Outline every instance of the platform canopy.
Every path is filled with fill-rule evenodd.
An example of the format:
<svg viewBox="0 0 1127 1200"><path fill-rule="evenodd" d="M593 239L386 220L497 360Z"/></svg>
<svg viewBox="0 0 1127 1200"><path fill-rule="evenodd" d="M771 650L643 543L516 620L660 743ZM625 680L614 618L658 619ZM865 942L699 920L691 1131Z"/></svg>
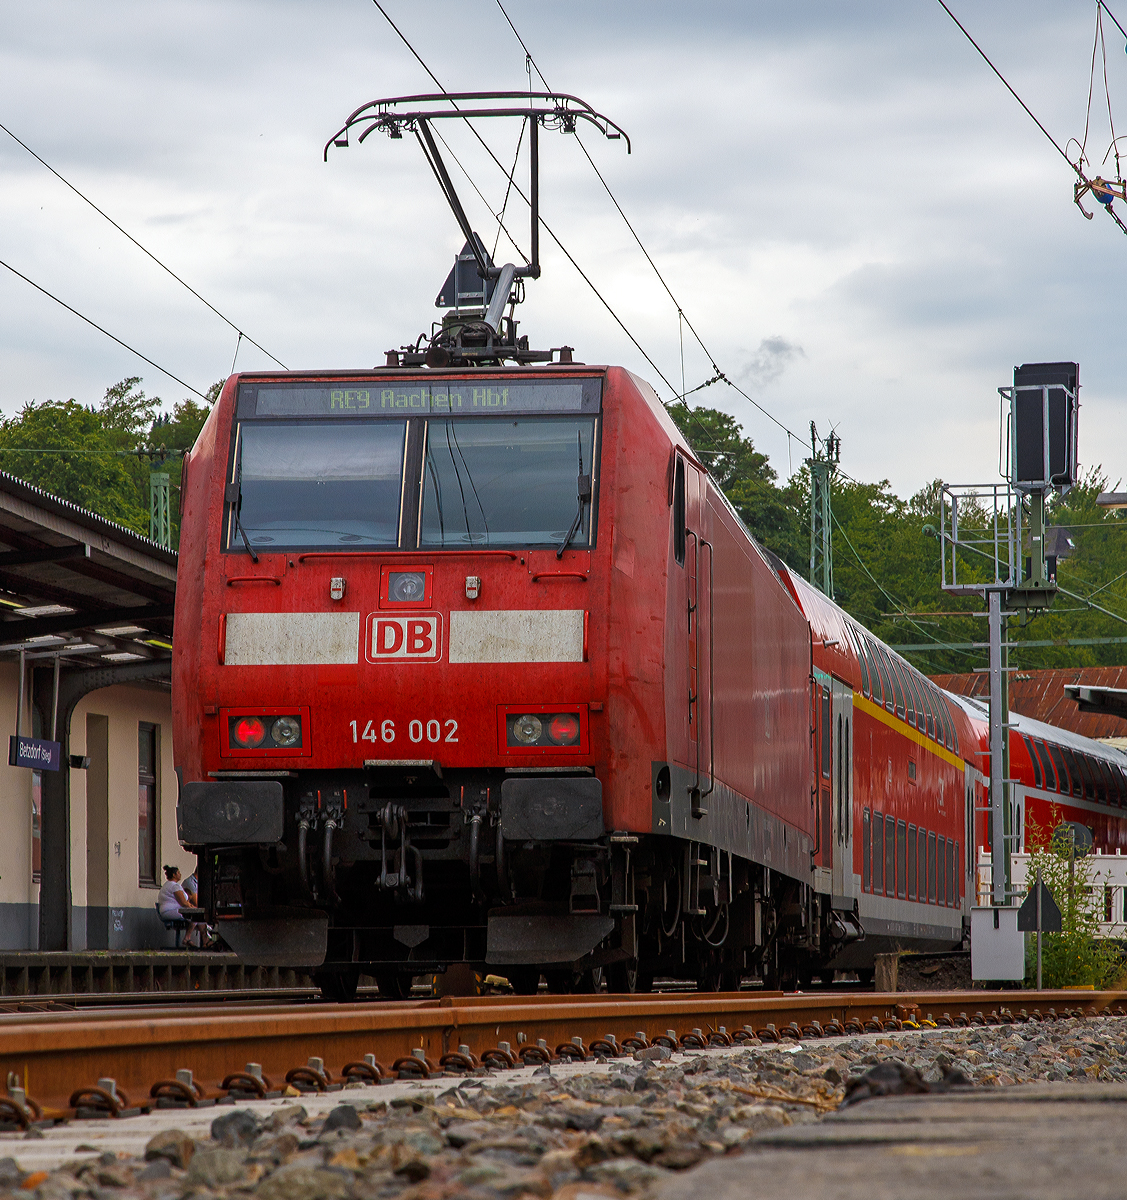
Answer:
<svg viewBox="0 0 1127 1200"><path fill-rule="evenodd" d="M1077 702L1080 712L1120 717L1127 720L1127 689L1074 684L1064 686L1064 692L1069 698Z"/></svg>
<svg viewBox="0 0 1127 1200"><path fill-rule="evenodd" d="M75 706L87 693L118 684L131 683L170 688L177 555L154 541L6 473L0 471L0 660L21 660L28 674L19 671L19 698L23 698L26 680L44 737L58 744L58 768L41 771L41 877L39 897L39 950L69 950L71 919L71 772L86 765L70 756L70 723Z"/></svg>
<svg viewBox="0 0 1127 1200"><path fill-rule="evenodd" d="M170 659L177 555L152 540L0 471L0 658L13 659L23 650L26 660L61 656L65 665L90 669Z"/></svg>

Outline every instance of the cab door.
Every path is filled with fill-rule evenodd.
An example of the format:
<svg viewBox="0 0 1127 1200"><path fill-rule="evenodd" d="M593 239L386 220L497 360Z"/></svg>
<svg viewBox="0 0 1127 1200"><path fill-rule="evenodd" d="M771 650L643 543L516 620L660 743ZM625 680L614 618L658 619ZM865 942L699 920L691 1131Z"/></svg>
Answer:
<svg viewBox="0 0 1127 1200"><path fill-rule="evenodd" d="M849 686L835 679L832 683L832 748L831 815L833 852L832 875L832 893L835 898L850 899L857 895L853 857L854 824L853 807L853 693Z"/></svg>
<svg viewBox="0 0 1127 1200"><path fill-rule="evenodd" d="M672 486L673 538L668 620L670 657L667 663L667 694L673 702L670 710L678 715L669 730L671 745L679 752L678 758L694 775L690 788L694 815L703 815L701 804L711 790L711 604L712 548L702 530L703 506L703 481L699 469L677 452L674 457Z"/></svg>

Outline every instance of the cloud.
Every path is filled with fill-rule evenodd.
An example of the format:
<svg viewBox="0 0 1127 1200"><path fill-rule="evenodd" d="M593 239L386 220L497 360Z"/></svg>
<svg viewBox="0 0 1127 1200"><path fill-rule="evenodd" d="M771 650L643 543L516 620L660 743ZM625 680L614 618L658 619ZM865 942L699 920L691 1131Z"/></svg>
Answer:
<svg viewBox="0 0 1127 1200"><path fill-rule="evenodd" d="M797 357L805 357L802 347L778 335L763 338L758 348L740 370L737 377L740 381L761 388L776 381L782 374L788 364Z"/></svg>
<svg viewBox="0 0 1127 1200"><path fill-rule="evenodd" d="M547 235L541 238L543 277L529 286L520 329L539 347L570 343L584 362L622 363L668 394L686 386L711 378L713 361L791 429L839 427L851 475L891 481L906 496L932 477L989 479L997 470L997 389L1019 361L1078 359L1083 373L1081 452L1099 447L1110 475L1122 475L1127 423L1121 276L1127 242L1103 214L1086 223L1073 206L1069 170L937 5L829 0L702 0L691 7L671 0L576 0L570 7L515 0L506 7L551 83L622 122L634 144L583 141L709 352L698 347L572 138L547 128L541 134L541 213L654 364L650 365ZM321 161L321 147L350 111L372 98L429 91L434 86L372 5L356 0L117 0L110 6L75 0L1 1L0 110L10 127L241 328L294 368L368 367L430 325L435 294L463 240L413 139L372 138ZM6 137L0 136L0 257L202 391L230 367L238 334L185 292ZM68 396L95 403L111 382L135 373L171 404L183 390L2 270L0 274L0 409L11 414L32 397ZM960 1L957 12L1058 141L1083 131L1092 38L1092 12L1054 0ZM491 87L525 87L523 52L490 0L466 23L460 0L386 0L388 12L450 90L480 87L474 64L489 62ZM442 131L486 198L481 201L450 157L451 172L474 225L491 246L518 125L482 126L504 169L491 162L464 127L449 121ZM700 393L733 413L782 474L788 469L788 436L730 388ZM528 242L528 209L511 196L506 220L520 243ZM1127 61L1109 58L1113 101L1127 93ZM243 341L239 367L271 366ZM516 179L527 188L527 135Z"/></svg>

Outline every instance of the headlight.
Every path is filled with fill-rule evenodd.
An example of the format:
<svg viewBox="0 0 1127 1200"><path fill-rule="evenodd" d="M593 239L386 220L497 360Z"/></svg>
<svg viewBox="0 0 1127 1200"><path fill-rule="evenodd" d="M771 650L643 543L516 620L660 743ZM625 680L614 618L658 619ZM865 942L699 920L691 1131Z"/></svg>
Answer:
<svg viewBox="0 0 1127 1200"><path fill-rule="evenodd" d="M295 717L285 716L275 720L271 728L271 736L275 744L282 747L291 747L299 744L301 740L301 728L299 720Z"/></svg>
<svg viewBox="0 0 1127 1200"><path fill-rule="evenodd" d="M391 601L403 603L419 603L424 599L426 584L426 576L424 572L406 571L408 572L390 572L388 579L388 596Z"/></svg>
<svg viewBox="0 0 1127 1200"><path fill-rule="evenodd" d="M543 728L541 720L533 715L529 714L518 717L512 726L514 739L521 745L534 745L541 739Z"/></svg>

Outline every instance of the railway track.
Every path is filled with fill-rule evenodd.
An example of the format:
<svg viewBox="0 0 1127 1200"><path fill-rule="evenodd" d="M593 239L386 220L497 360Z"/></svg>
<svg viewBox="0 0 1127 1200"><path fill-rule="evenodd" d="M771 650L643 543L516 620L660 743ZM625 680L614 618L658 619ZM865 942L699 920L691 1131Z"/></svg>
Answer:
<svg viewBox="0 0 1127 1200"><path fill-rule="evenodd" d="M1127 991L1066 991L774 994L725 993L623 996L476 997L342 1005L296 1003L239 1005L196 1003L187 1014L179 1002L132 1012L119 1010L0 1014L0 1066L10 1088L20 1088L51 1116L72 1116L76 1107L116 1115L115 1110L163 1104L195 1104L283 1090L289 1085L320 1092L344 1082L344 1072L357 1081L431 1076L445 1069L457 1074L479 1063L502 1067L554 1059L628 1052L637 1044L671 1043L688 1048L732 1040L806 1038L898 1028L913 1021L947 1024L999 1023L1105 1012L1127 1014ZM90 1090L106 1079L115 1080L116 1100ZM249 1062L261 1068L259 1083L247 1079Z"/></svg>

